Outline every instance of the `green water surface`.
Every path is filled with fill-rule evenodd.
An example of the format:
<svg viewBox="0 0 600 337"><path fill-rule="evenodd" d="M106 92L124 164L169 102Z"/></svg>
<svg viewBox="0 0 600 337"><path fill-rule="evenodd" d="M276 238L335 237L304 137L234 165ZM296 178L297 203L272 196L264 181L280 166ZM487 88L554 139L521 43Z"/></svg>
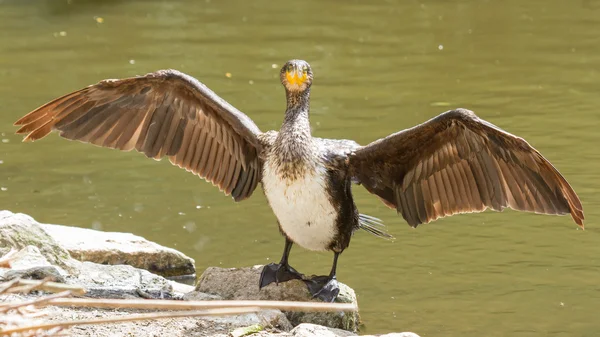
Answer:
<svg viewBox="0 0 600 337"><path fill-rule="evenodd" d="M561 171L582 198L588 230L581 232L569 217L542 216L511 211L453 216L412 230L403 220L360 187L353 188L360 211L383 219L397 240L389 242L358 232L339 262L338 279L356 289L366 334L409 330L424 336L600 336L600 247L599 243L600 167L600 4L597 0L417 1L264 1L160 1L0 0L0 208L30 214L39 221L108 230L131 232L179 250L195 258L199 273L209 266L239 267L278 261L284 245L274 218L261 191L238 205L209 184L165 161L156 163L139 154L119 152L61 139L55 134L39 142L23 144L12 123L27 112L53 98L104 79L131 76L171 67L193 75L256 121L262 131L279 128L286 102L278 78L279 67L288 59L301 58L311 62L315 76L312 94L312 122L314 136L351 138L363 144L424 121L450 108L462 107L474 110L479 116L529 141ZM327 274L333 254L293 249L290 263L305 274Z"/></svg>

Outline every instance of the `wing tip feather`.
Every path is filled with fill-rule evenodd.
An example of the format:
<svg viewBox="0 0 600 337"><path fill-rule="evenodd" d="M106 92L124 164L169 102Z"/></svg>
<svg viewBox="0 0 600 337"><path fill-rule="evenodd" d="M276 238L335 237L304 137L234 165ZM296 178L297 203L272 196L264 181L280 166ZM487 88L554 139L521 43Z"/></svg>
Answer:
<svg viewBox="0 0 600 337"><path fill-rule="evenodd" d="M575 214L572 210L571 215L571 216L576 224L583 230L585 230L585 226L583 221L584 219L584 217L582 213L581 215Z"/></svg>

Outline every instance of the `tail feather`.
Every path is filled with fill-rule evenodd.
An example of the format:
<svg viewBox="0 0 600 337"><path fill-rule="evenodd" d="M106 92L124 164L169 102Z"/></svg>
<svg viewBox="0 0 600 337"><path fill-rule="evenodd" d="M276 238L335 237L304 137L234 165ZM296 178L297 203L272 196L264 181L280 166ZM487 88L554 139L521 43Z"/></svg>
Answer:
<svg viewBox="0 0 600 337"><path fill-rule="evenodd" d="M379 219L375 217L369 215L363 214L359 214L359 227L364 230L378 237L390 240L395 238L388 233L383 222Z"/></svg>

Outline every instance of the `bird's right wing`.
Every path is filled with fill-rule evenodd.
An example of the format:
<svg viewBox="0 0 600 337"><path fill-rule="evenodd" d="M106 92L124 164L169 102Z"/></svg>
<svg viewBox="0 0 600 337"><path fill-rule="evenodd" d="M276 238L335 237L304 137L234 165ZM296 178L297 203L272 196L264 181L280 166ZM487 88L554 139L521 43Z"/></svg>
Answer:
<svg viewBox="0 0 600 337"><path fill-rule="evenodd" d="M236 201L243 200L252 194L260 179L261 171L258 155L260 145L257 137L262 133L251 119L222 99L204 85L192 77L174 70L161 70L144 76L115 80L105 80L54 100L40 107L18 120L14 125L22 125L16 133L28 133L23 141L33 141L41 138L56 129L62 137L105 147L127 151L134 149L157 161L166 155L172 163L211 182L227 195L232 195Z"/></svg>
<svg viewBox="0 0 600 337"><path fill-rule="evenodd" d="M517 210L548 214L570 214L575 222L583 228L584 217L581 203L577 195L562 175L536 150L524 140L500 129L492 124L478 118L473 112L461 109L446 112L422 124L386 137L356 150L349 158L350 174L370 192L380 197L385 204L397 210L412 227L458 213L480 212L488 208L500 211L507 206Z"/></svg>

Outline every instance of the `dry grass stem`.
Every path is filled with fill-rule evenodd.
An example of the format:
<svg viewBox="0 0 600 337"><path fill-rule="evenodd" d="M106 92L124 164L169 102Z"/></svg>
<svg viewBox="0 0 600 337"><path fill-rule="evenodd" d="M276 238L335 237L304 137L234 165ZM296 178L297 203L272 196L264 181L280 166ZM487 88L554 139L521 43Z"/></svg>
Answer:
<svg viewBox="0 0 600 337"><path fill-rule="evenodd" d="M311 302L273 301L253 301L249 300L227 301L185 301L169 300L105 299L67 298L58 298L48 301L48 305L62 306L106 308L116 309L117 308L167 310L194 310L218 308L233 308L256 307L263 309L278 309L286 311L353 311L358 309L353 303L333 303Z"/></svg>
<svg viewBox="0 0 600 337"><path fill-rule="evenodd" d="M199 311L167 312L154 313L131 315L120 317L94 319L71 321L65 321L17 327L9 329L1 330L2 336L18 333L41 330L47 330L57 328L63 328L76 325L85 325L96 324L117 323L144 320L170 318L185 317L212 316L245 314L260 311L260 308L256 307L248 307L244 308L211 309Z"/></svg>
<svg viewBox="0 0 600 337"><path fill-rule="evenodd" d="M0 308L0 313L4 313L9 310L16 309L25 308L29 306L41 306L54 299L62 297L66 297L71 295L71 291L66 291L54 294L28 301L13 303L3 304Z"/></svg>
<svg viewBox="0 0 600 337"><path fill-rule="evenodd" d="M28 292L32 290L41 290L54 293L58 292L69 291L74 295L83 295L87 292L83 287L64 284L62 283L52 282L45 280L40 281L34 280L29 280L20 279L11 281L18 283L19 287L15 287L12 284L5 292L9 293ZM0 293L4 293L1 291L0 289Z"/></svg>
<svg viewBox="0 0 600 337"><path fill-rule="evenodd" d="M299 302L275 301L195 301L117 299L67 298L73 294L81 295L85 293L84 288L47 281L21 280L17 279L0 284L0 294L5 294L20 292L28 293L33 290L42 290L56 293L51 295L17 303L0 303L0 337L9 336L29 337L40 336L57 336L65 333L64 329L76 325L115 323L166 318L225 315L233 315L257 312L264 309L278 309L286 311L345 311L358 310L354 304L345 303ZM47 305L89 308L120 309L171 310L167 312L155 312L122 316L118 317L50 322L44 322L36 319L46 314L38 309Z"/></svg>
<svg viewBox="0 0 600 337"><path fill-rule="evenodd" d="M1 284L0 287L0 294L4 294L5 293L19 283L19 279L15 279Z"/></svg>

